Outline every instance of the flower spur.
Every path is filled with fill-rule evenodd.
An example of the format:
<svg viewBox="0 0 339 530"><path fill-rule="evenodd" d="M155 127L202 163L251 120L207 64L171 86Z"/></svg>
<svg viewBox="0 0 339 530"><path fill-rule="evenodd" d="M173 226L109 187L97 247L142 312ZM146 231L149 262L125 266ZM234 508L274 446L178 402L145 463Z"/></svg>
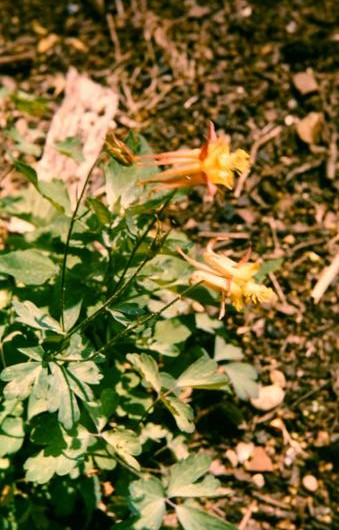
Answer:
<svg viewBox="0 0 339 530"><path fill-rule="evenodd" d="M217 185L222 185L231 190L233 186L235 172L240 174L248 170L249 166L249 155L243 149L238 149L234 152L230 152L230 147L229 142L226 136L217 137L213 123L209 121L209 129L206 142L201 148L191 149L180 149L176 151L163 152L159 154L141 155L134 157L139 165L167 165L173 167L161 171L153 177L147 180L139 182L141 185L152 184L157 184L152 191L158 191L198 185L207 185L209 197L214 197L217 192Z"/></svg>

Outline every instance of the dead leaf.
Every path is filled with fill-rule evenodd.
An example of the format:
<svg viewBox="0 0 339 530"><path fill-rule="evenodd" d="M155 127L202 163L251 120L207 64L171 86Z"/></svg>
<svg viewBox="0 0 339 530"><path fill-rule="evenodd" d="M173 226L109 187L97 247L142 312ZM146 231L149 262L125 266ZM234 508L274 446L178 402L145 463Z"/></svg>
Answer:
<svg viewBox="0 0 339 530"><path fill-rule="evenodd" d="M273 471L273 464L271 458L267 454L264 448L259 446L260 447L255 447L250 460L244 464L247 471L257 472L269 472Z"/></svg>
<svg viewBox="0 0 339 530"><path fill-rule="evenodd" d="M75 37L69 37L68 39L67 37L66 43L68 44L78 51L83 53L87 53L89 50L88 46L82 41L79 39Z"/></svg>
<svg viewBox="0 0 339 530"><path fill-rule="evenodd" d="M37 46L37 49L38 53L43 54L47 52L49 50L54 47L54 45L58 42L59 38L55 33L51 33L46 37L42 38L39 42Z"/></svg>
<svg viewBox="0 0 339 530"><path fill-rule="evenodd" d="M283 389L277 385L273 384L263 387L259 387L259 393L258 397L249 399L251 403L256 409L267 411L272 409L276 407L282 403L284 399L285 393Z"/></svg>

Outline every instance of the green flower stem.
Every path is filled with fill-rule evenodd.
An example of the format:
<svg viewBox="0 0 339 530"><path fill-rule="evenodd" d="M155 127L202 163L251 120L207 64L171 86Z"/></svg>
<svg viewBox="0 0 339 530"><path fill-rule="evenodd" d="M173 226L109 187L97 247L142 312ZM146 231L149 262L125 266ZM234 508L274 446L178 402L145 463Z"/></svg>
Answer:
<svg viewBox="0 0 339 530"><path fill-rule="evenodd" d="M170 302L165 305L161 310L155 313L152 313L139 322L136 322L129 325L123 330L115 335L114 337L101 348L94 353L93 356L97 355L104 352L104 351L118 340L125 335L129 333L136 328L145 324L153 319L156 321L159 319L163 312L167 310L170 307L182 298L182 297L190 292L203 283L200 282L191 286L190 286L174 299Z"/></svg>
<svg viewBox="0 0 339 530"><path fill-rule="evenodd" d="M149 260L149 256L146 257L129 280L125 284L121 286L124 278L135 255L137 250L157 221L172 198L175 193L171 193L168 197L158 213L152 220L140 238L133 250L126 266L112 294L103 304L98 310L67 332L63 340L63 344L75 333L86 326L98 316L105 311L108 306L112 304L113 301L119 297L124 290L131 284L142 269ZM62 281L62 292L64 297L65 286L64 287L65 279L65 269L66 265L65 256L67 257L65 252L64 259ZM76 218L72 219L67 239L66 248L69 244L70 239L73 226ZM64 298L63 299L62 298L62 305L64 311ZM83 193L79 199L81 200ZM91 170L91 172L94 168L94 165ZM90 179L88 175L87 180ZM84 191L86 183L85 184L83 190ZM62 310L62 316L64 312ZM79 201L77 206L79 206Z"/></svg>
<svg viewBox="0 0 339 530"><path fill-rule="evenodd" d="M70 245L70 242L75 222L77 218L77 214L79 209L92 173L97 164L99 159L97 159L93 164L90 169L88 173L85 181L83 185L79 196L77 200L75 208L73 212L68 231L66 240L61 272L60 304L61 324L62 330L65 331L65 322L64 318L65 306L65 300L66 288L65 284L66 276L66 268L68 253Z"/></svg>

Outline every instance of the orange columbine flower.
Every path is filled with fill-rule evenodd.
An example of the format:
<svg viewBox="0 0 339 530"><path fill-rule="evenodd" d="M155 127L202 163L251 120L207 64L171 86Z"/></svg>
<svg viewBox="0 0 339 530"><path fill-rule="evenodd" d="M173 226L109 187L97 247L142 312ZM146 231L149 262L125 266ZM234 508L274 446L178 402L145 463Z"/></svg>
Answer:
<svg viewBox="0 0 339 530"><path fill-rule="evenodd" d="M238 149L234 152L230 152L229 142L225 136L217 137L213 123L210 121L207 141L201 148L193 149L187 149L148 155L142 155L135 157L138 163L142 165L167 165L172 166L171 168L160 172L150 179L140 182L141 185L152 183L160 184L154 188L154 191L199 185L207 185L209 193L212 198L216 193L218 184L222 185L229 189L233 188L234 173L242 173L248 170L249 166L249 155L243 149Z"/></svg>
<svg viewBox="0 0 339 530"><path fill-rule="evenodd" d="M250 249L238 263L222 254L215 253L212 248L212 243L207 248L203 255L203 259L207 264L195 260L186 255L179 247L177 250L184 259L198 269L191 275L191 283L201 283L221 294L221 303L219 316L220 320L225 314L225 304L227 296L231 302L237 310L241 310L246 302L261 303L275 299L276 295L272 289L257 283L254 278L260 267L259 263L248 262Z"/></svg>

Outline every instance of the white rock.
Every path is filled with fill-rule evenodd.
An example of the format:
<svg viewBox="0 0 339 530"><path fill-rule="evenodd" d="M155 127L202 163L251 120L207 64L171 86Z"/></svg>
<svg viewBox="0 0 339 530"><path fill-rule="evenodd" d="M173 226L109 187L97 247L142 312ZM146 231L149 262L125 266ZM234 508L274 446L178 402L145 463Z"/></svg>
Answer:
<svg viewBox="0 0 339 530"><path fill-rule="evenodd" d="M265 483L265 479L262 473L257 473L252 476L252 480L256 487L260 488L264 487Z"/></svg>
<svg viewBox="0 0 339 530"><path fill-rule="evenodd" d="M315 492L318 488L318 482L316 478L312 475L305 475L302 480L303 485L305 488L306 489L311 492Z"/></svg>
<svg viewBox="0 0 339 530"><path fill-rule="evenodd" d="M257 398L251 398L251 404L256 408L260 410L267 411L272 409L276 407L282 403L284 399L285 393L283 389L279 385L274 384L259 388L259 393Z"/></svg>
<svg viewBox="0 0 339 530"><path fill-rule="evenodd" d="M238 459L239 462L242 463L246 462L251 456L254 450L255 445L251 442L247 443L243 442L239 442L236 447L235 449Z"/></svg>

